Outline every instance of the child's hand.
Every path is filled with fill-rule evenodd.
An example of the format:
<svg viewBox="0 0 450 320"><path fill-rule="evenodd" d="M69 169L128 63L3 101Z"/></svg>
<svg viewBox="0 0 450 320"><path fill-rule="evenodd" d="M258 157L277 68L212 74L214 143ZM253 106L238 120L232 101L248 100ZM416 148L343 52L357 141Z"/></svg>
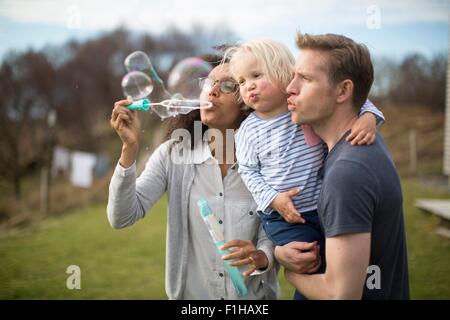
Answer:
<svg viewBox="0 0 450 320"><path fill-rule="evenodd" d="M301 217L300 213L296 210L290 197L297 195L302 190L298 189L293 189L286 192L282 192L277 195L272 202L270 206L275 210L281 215L282 215L285 220L290 223L305 223L305 220Z"/></svg>
<svg viewBox="0 0 450 320"><path fill-rule="evenodd" d="M351 133L347 136L346 141L351 142L352 145L369 145L374 143L376 138L376 116L369 112L367 112L360 116L351 129Z"/></svg>

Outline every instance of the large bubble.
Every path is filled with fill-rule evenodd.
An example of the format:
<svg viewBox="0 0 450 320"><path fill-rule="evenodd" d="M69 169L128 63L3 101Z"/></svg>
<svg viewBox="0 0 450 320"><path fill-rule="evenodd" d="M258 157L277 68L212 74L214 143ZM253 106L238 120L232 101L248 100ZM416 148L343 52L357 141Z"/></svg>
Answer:
<svg viewBox="0 0 450 320"><path fill-rule="evenodd" d="M128 72L135 71L140 71L146 73L150 71L150 67L151 63L149 58L144 52L140 51L135 51L127 56L125 60L124 59L124 64ZM150 76L149 72L147 76Z"/></svg>
<svg viewBox="0 0 450 320"><path fill-rule="evenodd" d="M137 71L143 72L152 80L153 84L153 90L151 94L148 98L152 101L161 101L166 99L170 99L171 95L166 89L163 81L158 74L155 69L150 59L147 54L141 51L135 51L126 57L124 63L126 68L128 72Z"/></svg>
<svg viewBox="0 0 450 320"><path fill-rule="evenodd" d="M199 99L201 91L199 87L198 80L199 78L208 76L208 75L212 69L211 65L202 59L195 57L191 57L183 60L176 64L170 73L168 79L168 85L169 91L173 94L180 94L187 99Z"/></svg>
<svg viewBox="0 0 450 320"><path fill-rule="evenodd" d="M122 86L123 92L126 97L131 96L132 99L136 101L137 100L143 99L150 95L153 90L153 84L151 80L145 73L138 71L131 71L123 77L122 82Z"/></svg>

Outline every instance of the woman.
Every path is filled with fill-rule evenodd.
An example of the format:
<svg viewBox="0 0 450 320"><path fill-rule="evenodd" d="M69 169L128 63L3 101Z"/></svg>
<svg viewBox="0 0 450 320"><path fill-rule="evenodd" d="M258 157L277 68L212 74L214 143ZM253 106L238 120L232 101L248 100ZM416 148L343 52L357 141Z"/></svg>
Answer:
<svg viewBox="0 0 450 320"><path fill-rule="evenodd" d="M117 132L123 143L121 155L110 184L108 206L108 219L113 228L121 228L134 224L151 208L167 190L168 196L168 212L166 248L166 293L170 299L277 299L279 290L273 254L273 246L266 236L256 214L256 204L240 178L235 161L233 138L228 135L236 130L247 114L239 98L238 86L230 77L228 63L218 64L220 57L216 57L211 63L214 67L207 78L201 81L202 89L200 99L212 102L212 107L177 119L171 133L180 132L174 129L186 129L191 139L170 139L157 148L148 161L142 174L136 179L136 160L139 143L140 126L137 113L125 108L130 101L122 100L115 103L111 118L111 125ZM197 204L198 199L206 199L222 227L226 243L225 247L232 249L232 253L222 258L216 251L213 241L201 216ZM230 264L241 266L245 271L248 296L238 297L221 259L235 261ZM201 134L194 135L195 121L198 117L202 120L196 124L207 139L202 139ZM180 154L187 154L187 149L192 157L179 158ZM207 140L215 140L214 148ZM217 140L221 135L222 141Z"/></svg>

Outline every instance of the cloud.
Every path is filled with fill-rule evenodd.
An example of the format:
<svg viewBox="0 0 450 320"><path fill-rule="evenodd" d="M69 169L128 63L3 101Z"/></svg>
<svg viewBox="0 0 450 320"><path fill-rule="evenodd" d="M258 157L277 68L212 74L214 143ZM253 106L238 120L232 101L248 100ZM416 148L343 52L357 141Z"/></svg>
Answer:
<svg viewBox="0 0 450 320"><path fill-rule="evenodd" d="M297 51L294 42L295 30L312 33L323 33L328 32L344 34L369 45L376 52L395 52L423 51L425 47L434 52L445 50L448 37L447 25L449 20L450 0L396 0L348 0L344 2L336 0L266 0L262 6L261 0L232 0L222 1L200 0L128 0L124 1L94 0L0 0L0 53L9 49L45 43L55 43L63 41L64 35L80 37L116 28L121 25L131 30L159 33L172 24L183 30L189 30L195 24L200 24L211 30L231 30L242 41L263 37L275 38L287 45L293 52ZM378 13L380 30L369 30L368 24ZM20 26L20 32L15 31ZM413 36L415 41L409 41Z"/></svg>
<svg viewBox="0 0 450 320"><path fill-rule="evenodd" d="M370 0L349 0L344 6L342 1L333 0L311 1L302 0L266 1L263 6L259 0L231 0L219 2L207 0L163 0L157 1L129 0L125 2L116 2L104 0L91 1L87 0L43 0L35 1L13 0L5 0L0 3L0 15L19 22L40 23L51 25L66 26L78 9L80 17L80 24L82 28L96 29L110 29L122 24L132 29L158 31L162 30L170 24L174 24L181 28L188 28L195 22L209 26L226 25L240 34L247 35L260 31L267 31L279 24L293 26L310 26L314 28L329 29L337 25L354 26L364 26L368 17L367 8L372 5L378 6L383 25L389 26L416 22L448 22L450 5L446 0L423 1L419 0L406 0L400 1L380 0L376 1Z"/></svg>

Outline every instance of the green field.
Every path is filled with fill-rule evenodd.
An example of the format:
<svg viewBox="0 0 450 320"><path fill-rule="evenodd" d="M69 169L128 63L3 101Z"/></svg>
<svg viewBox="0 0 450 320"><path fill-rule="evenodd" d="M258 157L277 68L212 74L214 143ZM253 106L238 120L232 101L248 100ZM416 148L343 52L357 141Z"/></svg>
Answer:
<svg viewBox="0 0 450 320"><path fill-rule="evenodd" d="M92 206L80 209L60 217L53 217L25 229L14 231L0 237L0 299L167 299L164 289L165 239L165 200L161 200L144 219L134 226L123 230L113 230L109 225L106 218L106 204ZM403 180L405 214L407 230L411 291L413 299L450 299L450 241L439 237L433 232L438 221L435 217L422 213L413 206L414 199L420 197L447 198L449 193L421 187L414 182ZM70 265L78 265L81 269L81 290L69 290L66 286L66 268ZM293 291L280 275L283 299L290 299Z"/></svg>

